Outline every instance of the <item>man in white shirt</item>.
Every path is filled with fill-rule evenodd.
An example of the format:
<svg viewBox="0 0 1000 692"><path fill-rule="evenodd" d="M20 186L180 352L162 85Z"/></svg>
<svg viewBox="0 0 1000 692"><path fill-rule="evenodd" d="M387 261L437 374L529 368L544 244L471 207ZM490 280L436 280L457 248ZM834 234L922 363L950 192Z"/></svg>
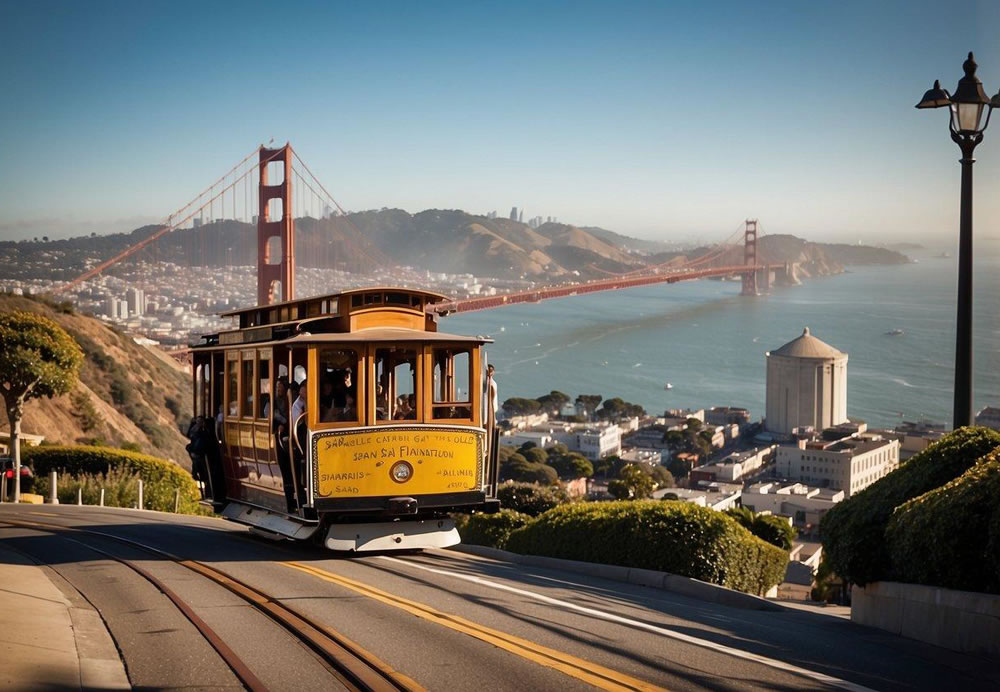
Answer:
<svg viewBox="0 0 1000 692"><path fill-rule="evenodd" d="M298 395L295 399L291 408L290 425L294 425L300 415L306 412L307 383L304 379L301 383L294 383L289 386L294 392L297 388Z"/></svg>

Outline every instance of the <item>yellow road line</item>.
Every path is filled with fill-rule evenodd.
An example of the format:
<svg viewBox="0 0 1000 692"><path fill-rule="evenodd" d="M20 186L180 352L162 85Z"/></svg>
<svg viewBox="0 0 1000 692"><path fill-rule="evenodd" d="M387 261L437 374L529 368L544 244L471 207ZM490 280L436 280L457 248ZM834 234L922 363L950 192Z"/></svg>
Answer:
<svg viewBox="0 0 1000 692"><path fill-rule="evenodd" d="M29 514L45 516L52 517L58 517L63 516L56 513L37 511L28 511Z"/></svg>
<svg viewBox="0 0 1000 692"><path fill-rule="evenodd" d="M429 606L382 591L367 584L308 565L292 561L278 563L351 590L424 619L483 641L538 664L551 668L603 690L621 691L626 690L654 691L664 689L625 674L515 636L486 627L457 616L437 610Z"/></svg>

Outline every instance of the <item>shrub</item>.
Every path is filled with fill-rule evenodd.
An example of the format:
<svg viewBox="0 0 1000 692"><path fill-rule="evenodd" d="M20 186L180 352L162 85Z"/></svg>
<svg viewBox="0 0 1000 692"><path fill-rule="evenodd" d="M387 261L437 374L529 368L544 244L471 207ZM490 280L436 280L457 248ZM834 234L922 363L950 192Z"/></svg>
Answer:
<svg viewBox="0 0 1000 692"><path fill-rule="evenodd" d="M724 512L731 517L754 535L771 544L786 550L791 550L797 531L787 520L779 516L760 513L756 514L746 507L733 507Z"/></svg>
<svg viewBox="0 0 1000 692"><path fill-rule="evenodd" d="M479 545L502 549L506 548L510 536L513 531L526 525L532 519L528 515L508 509L503 509L494 514L473 514L468 519L459 523L459 530L464 543Z"/></svg>
<svg viewBox="0 0 1000 692"><path fill-rule="evenodd" d="M200 495L196 485L189 473L172 462L143 454L105 447L75 446L28 447L24 451L25 461L31 466L36 476L46 476L53 470L72 477L95 476L107 474L117 470L135 474L144 481L144 499L146 508L163 511L173 511L175 490L180 490L180 500L179 511L183 513L195 513L200 511L199 499ZM64 485L61 479L59 485Z"/></svg>
<svg viewBox="0 0 1000 692"><path fill-rule="evenodd" d="M57 496L61 504L75 504L78 488L81 492L82 502L89 505L99 505L101 488L105 490L104 505L111 507L136 507L138 502L138 488L139 474L119 468L112 469L105 474L85 474L60 478L58 482ZM36 485L38 493L48 498L50 492L49 477L47 475L37 479Z"/></svg>
<svg viewBox="0 0 1000 692"><path fill-rule="evenodd" d="M563 488L556 486L544 486L532 483L511 482L500 485L497 496L501 503L502 507L531 516L536 516L561 504L569 501L569 497Z"/></svg>
<svg viewBox="0 0 1000 692"><path fill-rule="evenodd" d="M570 503L550 510L511 534L506 549L522 553L664 571L713 583L751 593L761 594L782 581L788 561L788 553L757 538L728 516L710 509L683 502L640 501Z"/></svg>
<svg viewBox="0 0 1000 692"><path fill-rule="evenodd" d="M1000 450L996 450L955 480L909 501L897 508L886 529L886 538L893 566L893 578L902 581L969 591L1000 593Z"/></svg>
<svg viewBox="0 0 1000 692"><path fill-rule="evenodd" d="M892 569L884 534L893 511L903 503L949 482L968 470L978 459L1000 445L1000 433L984 428L969 427L952 432L903 464L899 468L868 488L835 506L823 517L820 527L824 550L835 573L848 581L861 585L890 577Z"/></svg>

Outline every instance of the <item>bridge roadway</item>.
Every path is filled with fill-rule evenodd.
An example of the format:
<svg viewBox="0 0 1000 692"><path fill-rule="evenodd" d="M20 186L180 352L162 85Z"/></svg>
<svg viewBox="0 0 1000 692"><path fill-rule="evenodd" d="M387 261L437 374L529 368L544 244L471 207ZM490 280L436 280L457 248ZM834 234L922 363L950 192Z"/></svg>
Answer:
<svg viewBox="0 0 1000 692"><path fill-rule="evenodd" d="M612 278L595 280L584 283L571 283L491 296L475 297L436 303L427 307L427 311L443 315L495 308L522 303L533 303L549 299L663 283L673 283L704 278L736 275L767 270L783 269L785 265L780 264L736 265L698 269L664 270L649 274L616 276Z"/></svg>
<svg viewBox="0 0 1000 692"><path fill-rule="evenodd" d="M841 617L798 610L771 612L725 607L666 592L554 570L523 567L449 551L343 557L313 547L266 541L219 519L92 507L0 505L0 561L13 550L44 564L51 579L68 584L99 610L120 652L134 688L240 689L232 669L156 587L110 557L127 558L166 585L245 662L264 689L279 690L343 689L344 685L313 652L285 630L222 588L175 562L93 533L122 537L216 569L268 594L272 602L303 612L369 652L413 683L403 687L459 692L465 690L688 689L878 689L882 690L999 689L1000 676L989 662L858 626Z"/></svg>

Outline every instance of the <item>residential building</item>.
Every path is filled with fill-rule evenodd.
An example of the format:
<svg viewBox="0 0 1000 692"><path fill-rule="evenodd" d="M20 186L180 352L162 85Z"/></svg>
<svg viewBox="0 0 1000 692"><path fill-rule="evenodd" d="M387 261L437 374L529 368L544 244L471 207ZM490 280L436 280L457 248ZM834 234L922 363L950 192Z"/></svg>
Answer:
<svg viewBox="0 0 1000 692"><path fill-rule="evenodd" d="M812 335L806 326L802 335L774 351L766 353L767 369L765 430L776 435L790 435L798 428L810 427L819 430L847 422L847 366L848 356Z"/></svg>
<svg viewBox="0 0 1000 692"><path fill-rule="evenodd" d="M742 492L742 487L738 484L711 483L689 488L668 488L655 491L652 496L656 499L664 499L679 500L689 502L718 511L723 511L738 505Z"/></svg>
<svg viewBox="0 0 1000 692"><path fill-rule="evenodd" d="M697 467L690 472L689 476L690 482L703 481L738 481L757 472L773 459L774 451L778 445L772 445L734 453L719 461Z"/></svg>
<svg viewBox="0 0 1000 692"><path fill-rule="evenodd" d="M713 425L720 425L735 424L742 427L750 422L750 414L749 410L745 408L729 407L714 407L704 412L704 422Z"/></svg>
<svg viewBox="0 0 1000 692"><path fill-rule="evenodd" d="M779 446L776 451L775 475L798 481L811 485L844 491L847 498L864 489L898 467L900 444L898 440L872 435L864 437L853 437L832 441L817 439L810 441L803 440L797 446Z"/></svg>
<svg viewBox="0 0 1000 692"><path fill-rule="evenodd" d="M604 427L592 428L576 432L576 445L568 445L572 451L578 451L593 462L610 455L619 455L621 451L621 432L617 425L609 425Z"/></svg>
<svg viewBox="0 0 1000 692"><path fill-rule="evenodd" d="M795 526L802 528L815 527L826 512L846 497L845 491L810 486L803 483L782 481L766 481L756 483L744 489L741 499L741 505L757 513L766 512L776 515L791 517Z"/></svg>

